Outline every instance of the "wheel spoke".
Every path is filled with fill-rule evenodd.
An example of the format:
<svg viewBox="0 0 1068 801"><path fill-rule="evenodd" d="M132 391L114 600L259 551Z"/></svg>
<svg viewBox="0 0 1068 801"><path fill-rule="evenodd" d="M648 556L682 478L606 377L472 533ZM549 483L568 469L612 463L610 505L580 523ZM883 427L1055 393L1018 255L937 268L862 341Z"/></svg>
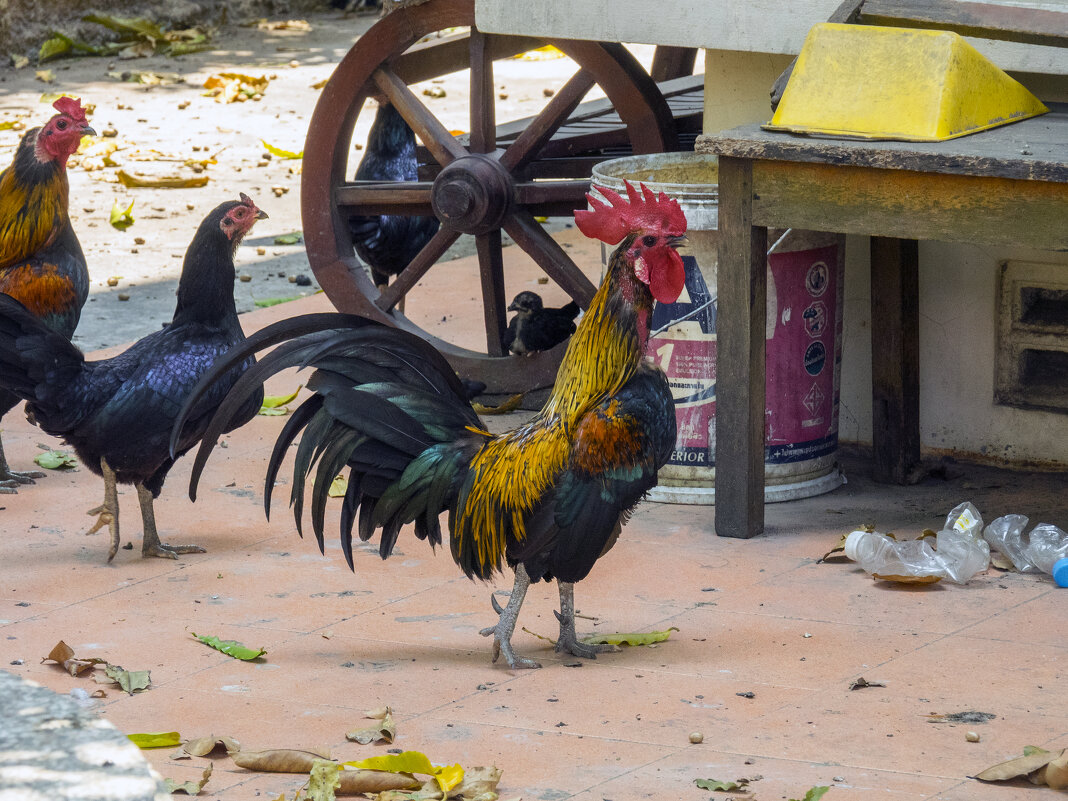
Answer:
<svg viewBox="0 0 1068 801"><path fill-rule="evenodd" d="M460 233L441 228L437 232L387 288L383 290L376 301L376 305L384 311L391 311L396 305L416 284L458 238Z"/></svg>
<svg viewBox="0 0 1068 801"><path fill-rule="evenodd" d="M469 48L470 54L470 151L477 153L492 153L495 148L495 127L494 80L493 59L488 45L489 37L473 28L470 32Z"/></svg>
<svg viewBox="0 0 1068 801"><path fill-rule="evenodd" d="M594 77L585 70L580 69L561 89L507 149L501 158L501 163L510 171L514 172L519 170L535 158L542 149L576 109L583 98L595 84Z"/></svg>
<svg viewBox="0 0 1068 801"><path fill-rule="evenodd" d="M431 206L431 182L369 182L351 182L342 184L335 189L335 202L342 216L357 215L369 216L386 214L399 215L427 216L433 213Z"/></svg>
<svg viewBox="0 0 1068 801"><path fill-rule="evenodd" d="M536 181L518 183L515 187L515 199L517 204L526 208L533 216L570 216L576 208L583 208L586 203L586 194L590 189L590 180L565 180L563 181Z"/></svg>
<svg viewBox="0 0 1068 801"><path fill-rule="evenodd" d="M386 67L378 67L371 76L375 83L419 137L425 146L439 163L444 166L460 156L466 155L467 151L397 75Z"/></svg>
<svg viewBox="0 0 1068 801"><path fill-rule="evenodd" d="M485 322L487 337L487 353L492 356L505 356L502 338L507 325L502 250L502 242L500 229L496 229L476 236L476 245L479 259Z"/></svg>
<svg viewBox="0 0 1068 801"><path fill-rule="evenodd" d="M546 273L552 279L584 308L588 307L596 291L596 286L586 277L558 243L549 235L527 210L518 207L505 219L504 228L512 238L527 254L531 256Z"/></svg>

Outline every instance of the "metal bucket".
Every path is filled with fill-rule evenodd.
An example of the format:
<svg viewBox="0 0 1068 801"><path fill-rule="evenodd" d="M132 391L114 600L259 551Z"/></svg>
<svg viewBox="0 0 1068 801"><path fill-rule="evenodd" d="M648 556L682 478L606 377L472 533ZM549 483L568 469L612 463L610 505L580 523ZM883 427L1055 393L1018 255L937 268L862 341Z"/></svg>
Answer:
<svg viewBox="0 0 1068 801"><path fill-rule="evenodd" d="M844 236L792 229L785 232L768 231L770 248L768 282L766 443L765 450L765 502L773 502L813 496L833 490L844 482L837 466L839 389L841 355ZM675 304L655 304L647 355L667 373L675 401L678 437L671 460L660 470L658 486L646 496L651 500L670 503L715 504L716 292L718 264L718 162L714 156L691 153L666 153L614 159L593 167L592 192L603 186L622 193L624 180L643 183L676 199L688 219L687 247L680 250L686 269L686 287ZM606 267L609 248L602 246L603 263Z"/></svg>

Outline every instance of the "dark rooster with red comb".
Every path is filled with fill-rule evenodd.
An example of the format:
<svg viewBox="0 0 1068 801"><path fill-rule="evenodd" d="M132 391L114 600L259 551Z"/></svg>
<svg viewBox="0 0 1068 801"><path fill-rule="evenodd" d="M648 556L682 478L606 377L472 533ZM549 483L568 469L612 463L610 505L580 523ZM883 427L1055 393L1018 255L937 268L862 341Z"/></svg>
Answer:
<svg viewBox="0 0 1068 801"><path fill-rule="evenodd" d="M68 215L69 188L66 167L68 159L77 149L83 136L96 133L87 123L85 112L77 98L61 97L52 104L58 113L43 126L26 131L17 149L12 164L0 174L0 293L16 298L53 331L68 340L72 337L88 294L89 280L86 262ZM0 441L0 493L15 493L19 484L27 484L44 474L36 471L16 472L9 467ZM0 418L16 406L20 398L0 389Z"/></svg>
<svg viewBox="0 0 1068 801"><path fill-rule="evenodd" d="M462 385L445 359L421 338L353 316L326 314L291 318L264 329L215 365L186 403L189 409L214 381L264 347L282 342L237 382L205 434L193 471L193 489L212 446L249 393L257 391L266 376L293 365L315 367L307 385L315 394L294 413L278 439L267 472L265 499L268 509L275 478L292 441L303 431L296 453L291 503L300 530L306 480L314 472L310 520L321 550L327 492L337 472L348 466L348 485L341 512L341 542L351 568L354 524L362 541L381 528L380 555L388 558L403 526L414 522L414 534L436 546L442 539L439 515L447 511L450 548L455 561L469 577L487 579L506 564L515 570L514 587L496 625L481 632L494 637L494 660L502 654L511 668L538 667L535 661L514 655L511 639L529 583L556 578L560 592L559 635L555 650L589 658L614 646L587 645L576 638L573 588L611 546L634 507L656 482L658 469L668 460L677 436L672 396L664 373L643 359L654 300L674 303L684 286L684 267L677 251L686 229L686 219L676 201L627 184L628 199L606 190L607 203L591 197L592 211L576 211L576 221L584 234L618 246L611 256L604 281L570 341L546 406L526 424L501 435L490 434L465 398Z"/></svg>

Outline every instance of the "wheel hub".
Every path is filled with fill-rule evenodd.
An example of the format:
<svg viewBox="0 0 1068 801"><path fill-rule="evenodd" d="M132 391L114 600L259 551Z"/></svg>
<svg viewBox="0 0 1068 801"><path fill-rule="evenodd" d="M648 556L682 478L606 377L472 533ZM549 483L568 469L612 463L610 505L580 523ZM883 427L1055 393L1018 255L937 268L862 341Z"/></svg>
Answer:
<svg viewBox="0 0 1068 801"><path fill-rule="evenodd" d="M431 202L434 212L445 228L470 234L482 234L498 228L512 205L514 194L514 185L511 175L495 158L482 154L470 154L456 159L442 169L434 182L431 193Z"/></svg>

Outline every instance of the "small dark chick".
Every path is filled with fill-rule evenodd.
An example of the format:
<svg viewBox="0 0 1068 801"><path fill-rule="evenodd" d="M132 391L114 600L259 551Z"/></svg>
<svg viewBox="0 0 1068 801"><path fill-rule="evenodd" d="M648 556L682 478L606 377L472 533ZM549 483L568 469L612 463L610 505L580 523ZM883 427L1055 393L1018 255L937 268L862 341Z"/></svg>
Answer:
<svg viewBox="0 0 1068 801"><path fill-rule="evenodd" d="M509 325L502 344L511 352L517 354L530 354L551 349L571 336L577 330L574 320L581 310L574 300L561 308L544 308L542 299L536 292L524 291L516 295L507 310L516 312Z"/></svg>
<svg viewBox="0 0 1068 801"><path fill-rule="evenodd" d="M144 523L142 556L172 557L205 550L197 545L168 545L160 542L152 506L176 460L199 441L223 396L254 358L235 367L197 403L172 444L171 431L180 409L198 380L228 349L244 340L233 297L235 249L257 220L267 216L244 194L239 201L223 202L202 221L187 251L177 292L176 310L170 325L141 339L114 358L87 362L80 351L11 297L0 295L0 386L28 402L27 411L42 429L67 441L87 468L105 480L105 503L90 512L100 516L90 533L108 524L111 537L108 562L115 556L120 542L117 484L135 485ZM253 418L262 404L262 389L246 399L235 419L235 427Z"/></svg>
<svg viewBox="0 0 1068 801"><path fill-rule="evenodd" d="M348 220L357 256L369 267L375 285L381 289L387 285L391 276L401 273L438 231L439 222L435 216L378 215L374 216L353 216ZM369 134L365 152L355 174L356 181L405 182L418 180L414 132L396 109L386 102L379 107Z"/></svg>

